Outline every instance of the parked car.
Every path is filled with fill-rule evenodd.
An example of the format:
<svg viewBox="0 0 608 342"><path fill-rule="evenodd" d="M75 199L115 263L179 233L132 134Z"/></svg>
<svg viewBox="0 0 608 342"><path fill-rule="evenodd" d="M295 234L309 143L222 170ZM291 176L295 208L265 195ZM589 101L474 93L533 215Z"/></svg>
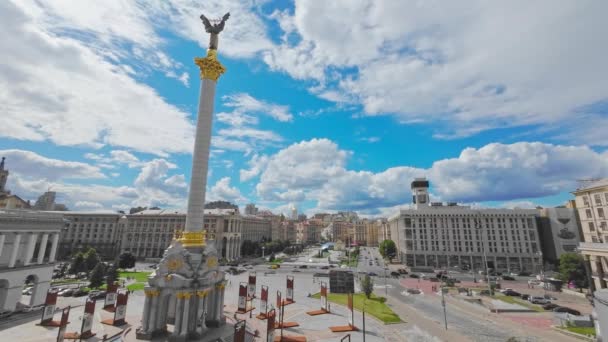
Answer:
<svg viewBox="0 0 608 342"><path fill-rule="evenodd" d="M321 267L319 268L321 269L325 269L323 270L329 269L329 266L323 266Z"/></svg>
<svg viewBox="0 0 608 342"><path fill-rule="evenodd" d="M553 303L550 303L542 305L542 308L545 310L551 310L551 311L556 308L560 306L558 305Z"/></svg>
<svg viewBox="0 0 608 342"><path fill-rule="evenodd" d="M399 270L398 268L398 272L401 274L408 274L407 270L402 268L400 268Z"/></svg>
<svg viewBox="0 0 608 342"><path fill-rule="evenodd" d="M419 275L415 273L413 273L409 274L409 277L412 278L420 278L420 277Z"/></svg>
<svg viewBox="0 0 608 342"><path fill-rule="evenodd" d="M514 281L515 279L514 277L507 275L503 275L502 278L503 280L508 281Z"/></svg>
<svg viewBox="0 0 608 342"><path fill-rule="evenodd" d="M528 301L533 304L547 304L551 302L547 299L543 297L537 296L533 296L529 297Z"/></svg>
<svg viewBox="0 0 608 342"><path fill-rule="evenodd" d="M371 276L378 276L378 274L374 272L369 272L368 275Z"/></svg>
<svg viewBox="0 0 608 342"><path fill-rule="evenodd" d="M531 273L526 271L522 271L518 273L518 276L530 276L531 274Z"/></svg>
<svg viewBox="0 0 608 342"><path fill-rule="evenodd" d="M58 292L59 297L60 296L67 297L69 296L72 296L74 292L74 289L65 289Z"/></svg>
<svg viewBox="0 0 608 342"><path fill-rule="evenodd" d="M501 292L503 293L503 294L507 296L514 296L518 297L522 295L520 293L513 290L505 290Z"/></svg>
<svg viewBox="0 0 608 342"><path fill-rule="evenodd" d="M530 295L528 294L521 294L521 298L524 300L528 300L530 297Z"/></svg>
<svg viewBox="0 0 608 342"><path fill-rule="evenodd" d="M553 300L557 300L557 298L550 295L549 294L545 294L544 297L546 299Z"/></svg>
<svg viewBox="0 0 608 342"><path fill-rule="evenodd" d="M79 297L84 296L88 294L88 291L82 288L75 290L72 295L74 297Z"/></svg>
<svg viewBox="0 0 608 342"><path fill-rule="evenodd" d="M559 307L554 308L553 311L554 312L568 313L574 315L578 316L582 314L577 310L571 309L572 308L557 306Z"/></svg>
<svg viewBox="0 0 608 342"><path fill-rule="evenodd" d="M89 291L88 297L92 299L100 299L105 298L106 294L106 291L91 291L90 293Z"/></svg>
<svg viewBox="0 0 608 342"><path fill-rule="evenodd" d="M429 280L432 282L437 282L441 281L439 279L435 277L431 277Z"/></svg>
<svg viewBox="0 0 608 342"><path fill-rule="evenodd" d="M396 271L392 271L390 274L392 277L397 278L400 276L400 273Z"/></svg>
<svg viewBox="0 0 608 342"><path fill-rule="evenodd" d="M306 265L300 265L299 268L302 269L306 269L309 267Z"/></svg>

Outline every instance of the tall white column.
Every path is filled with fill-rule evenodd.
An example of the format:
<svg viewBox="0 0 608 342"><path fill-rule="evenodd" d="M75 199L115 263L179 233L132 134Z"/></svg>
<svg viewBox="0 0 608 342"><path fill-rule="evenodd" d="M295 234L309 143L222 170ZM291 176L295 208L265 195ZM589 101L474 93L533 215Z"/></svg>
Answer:
<svg viewBox="0 0 608 342"><path fill-rule="evenodd" d="M183 310L182 315L182 319L180 331L180 335L182 335L182 336L187 334L189 329L189 323L190 303L191 293L187 292L185 294Z"/></svg>
<svg viewBox="0 0 608 342"><path fill-rule="evenodd" d="M193 154L193 163L191 171L191 176L190 189L188 199L188 207L186 220L185 231L195 232L202 231L204 224L203 214L208 170L208 162L209 156L212 125L212 117L216 87L216 81L203 77L200 89L197 126L196 131L195 144Z"/></svg>
<svg viewBox="0 0 608 342"><path fill-rule="evenodd" d="M182 294L179 291L176 295L175 321L173 336L179 336L181 330L183 313L184 301Z"/></svg>
<svg viewBox="0 0 608 342"><path fill-rule="evenodd" d="M35 245L37 238L37 234L33 233L31 233L28 238L28 241L26 249L26 254L25 258L24 265L30 265L32 260L35 247Z"/></svg>
<svg viewBox="0 0 608 342"><path fill-rule="evenodd" d="M4 234L0 234L0 257L1 257L4 247L5 240L6 236Z"/></svg>
<svg viewBox="0 0 608 342"><path fill-rule="evenodd" d="M203 291L199 291L199 293L197 293L199 302L198 307L197 319L201 317L201 321L200 334L204 333L207 329L205 321L206 319L206 307L207 297L208 293L206 293Z"/></svg>
<svg viewBox="0 0 608 342"><path fill-rule="evenodd" d="M157 329L157 312L159 296L159 292L155 290L155 292L151 298L151 303L149 313L148 330L153 331Z"/></svg>
<svg viewBox="0 0 608 342"><path fill-rule="evenodd" d="M41 240L37 258L37 264L42 264L43 262L44 256L46 251L48 239L48 233L44 233L42 236L42 240Z"/></svg>
<svg viewBox="0 0 608 342"><path fill-rule="evenodd" d="M58 233L54 233L52 239L52 243L51 250L49 256L49 262L55 262L56 254L58 245L59 235Z"/></svg>
<svg viewBox="0 0 608 342"><path fill-rule="evenodd" d="M17 233L14 239L8 266L11 268L15 266L16 261L18 254L20 250L21 239L22 235Z"/></svg>
<svg viewBox="0 0 608 342"><path fill-rule="evenodd" d="M151 290L145 290L145 299L143 311L142 324L142 329L145 333L149 331L149 324L150 304L152 299L152 295Z"/></svg>

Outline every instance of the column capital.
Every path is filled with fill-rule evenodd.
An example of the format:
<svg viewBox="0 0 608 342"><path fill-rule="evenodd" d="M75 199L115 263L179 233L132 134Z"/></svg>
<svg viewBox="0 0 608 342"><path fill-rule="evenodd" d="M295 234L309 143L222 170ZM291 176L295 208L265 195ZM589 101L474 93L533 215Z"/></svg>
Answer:
<svg viewBox="0 0 608 342"><path fill-rule="evenodd" d="M185 291L181 291L176 293L176 298L179 299L185 299L187 300L191 298L192 296L192 292Z"/></svg>
<svg viewBox="0 0 608 342"><path fill-rule="evenodd" d="M149 289L151 290L144 290L146 298L147 297L156 297L160 295L160 291L153 289Z"/></svg>
<svg viewBox="0 0 608 342"><path fill-rule="evenodd" d="M197 57L194 60L196 65L198 65L200 69L200 79L208 79L212 80L217 81L222 74L225 73L226 69L217 59L217 51L213 49L208 49L207 56L203 58Z"/></svg>

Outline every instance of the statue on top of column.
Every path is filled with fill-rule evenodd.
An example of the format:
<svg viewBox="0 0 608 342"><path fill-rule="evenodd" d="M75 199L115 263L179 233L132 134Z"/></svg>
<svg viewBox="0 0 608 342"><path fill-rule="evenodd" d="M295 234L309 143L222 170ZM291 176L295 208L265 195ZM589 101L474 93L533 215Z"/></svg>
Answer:
<svg viewBox="0 0 608 342"><path fill-rule="evenodd" d="M205 27L205 31L211 34L210 38L209 49L213 50L217 50L218 41L217 36L224 28L226 20L228 20L231 13L227 12L218 23L212 24L210 20L202 13L200 17Z"/></svg>

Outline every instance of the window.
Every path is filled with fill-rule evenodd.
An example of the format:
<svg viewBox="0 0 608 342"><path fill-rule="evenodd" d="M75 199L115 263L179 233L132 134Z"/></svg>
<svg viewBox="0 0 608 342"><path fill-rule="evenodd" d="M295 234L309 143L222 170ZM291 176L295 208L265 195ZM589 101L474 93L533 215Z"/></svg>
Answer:
<svg viewBox="0 0 608 342"><path fill-rule="evenodd" d="M607 223L606 221L602 221L600 224L600 227L602 231L606 231L608 228Z"/></svg>
<svg viewBox="0 0 608 342"><path fill-rule="evenodd" d="M601 205L602 203L600 194L596 194L595 193L594 198L596 205Z"/></svg>
<svg viewBox="0 0 608 342"><path fill-rule="evenodd" d="M594 223L593 222L589 222L589 230L591 231L595 231Z"/></svg>
<svg viewBox="0 0 608 342"><path fill-rule="evenodd" d="M585 206L589 206L589 198L587 196L583 196L583 198L582 196L583 202Z"/></svg>
<svg viewBox="0 0 608 342"><path fill-rule="evenodd" d="M603 208L598 208L597 211L598 211L598 215L600 218L604 218L604 213Z"/></svg>
<svg viewBox="0 0 608 342"><path fill-rule="evenodd" d="M588 219L592 219L592 216L591 209L586 209L586 216Z"/></svg>

